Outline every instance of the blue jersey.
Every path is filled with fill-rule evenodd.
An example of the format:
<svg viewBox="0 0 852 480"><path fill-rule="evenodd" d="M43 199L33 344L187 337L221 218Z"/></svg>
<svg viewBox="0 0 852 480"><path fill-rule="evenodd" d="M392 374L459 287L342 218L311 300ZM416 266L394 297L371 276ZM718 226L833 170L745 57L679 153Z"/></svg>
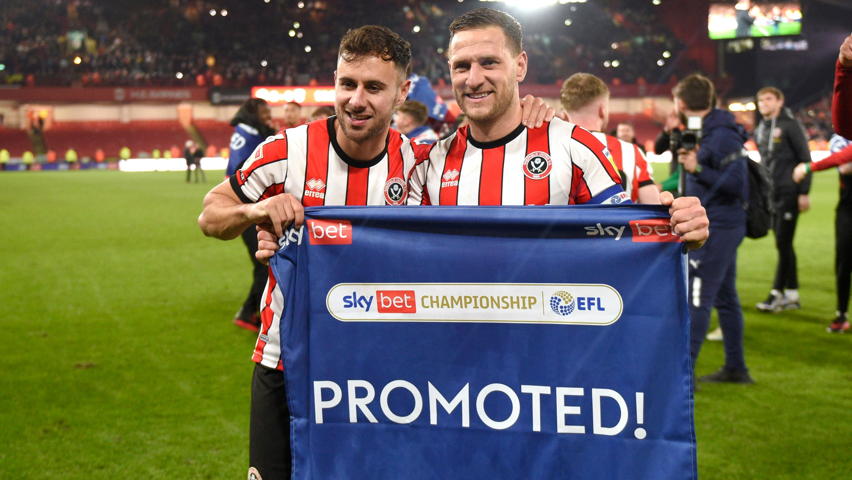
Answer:
<svg viewBox="0 0 852 480"><path fill-rule="evenodd" d="M226 175L230 177L236 172L249 157L256 147L266 139L262 136L257 129L244 123L239 123L235 128L230 143L230 152L229 159L226 171Z"/></svg>

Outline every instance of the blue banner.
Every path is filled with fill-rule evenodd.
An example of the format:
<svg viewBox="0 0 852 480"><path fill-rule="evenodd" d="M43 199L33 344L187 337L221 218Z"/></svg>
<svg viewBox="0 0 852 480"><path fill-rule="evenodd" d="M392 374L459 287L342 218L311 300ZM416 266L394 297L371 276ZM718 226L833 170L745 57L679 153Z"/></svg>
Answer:
<svg viewBox="0 0 852 480"><path fill-rule="evenodd" d="M456 479L467 478L582 479L692 479L697 478L684 247L670 229L667 208L634 206L511 207L330 207L306 210L306 226L286 233L271 264L286 301L281 333L291 419L294 479Z"/></svg>

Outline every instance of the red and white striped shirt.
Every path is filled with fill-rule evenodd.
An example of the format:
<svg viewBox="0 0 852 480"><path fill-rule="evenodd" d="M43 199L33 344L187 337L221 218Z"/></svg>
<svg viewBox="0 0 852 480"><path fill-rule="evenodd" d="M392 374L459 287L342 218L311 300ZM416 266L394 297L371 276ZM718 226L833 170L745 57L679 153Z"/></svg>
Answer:
<svg viewBox="0 0 852 480"><path fill-rule="evenodd" d="M372 160L362 161L351 159L337 143L334 127L335 116L280 132L259 145L243 166L230 180L232 188L244 203L254 203L282 193L293 194L305 207L328 205L402 205L406 201L408 173L415 165L415 156L409 140L397 131L390 129L385 150ZM270 270L269 280L263 295L261 310L261 328L252 360L267 367L282 369L280 342L280 319L283 312L284 298Z"/></svg>
<svg viewBox="0 0 852 480"><path fill-rule="evenodd" d="M556 118L538 128L528 128L521 126L502 139L490 142L479 142L471 137L468 126L430 147L418 147L418 163L410 178L408 204L441 205L557 205L595 203L621 203L629 198L620 186L621 180L606 147L590 132Z"/></svg>
<svg viewBox="0 0 852 480"><path fill-rule="evenodd" d="M595 137L604 144L612 155L614 164L624 179L623 184L624 189L634 203L638 203L638 192L641 187L654 184L654 180L650 171L646 158L637 145L619 139L601 132L592 132Z"/></svg>

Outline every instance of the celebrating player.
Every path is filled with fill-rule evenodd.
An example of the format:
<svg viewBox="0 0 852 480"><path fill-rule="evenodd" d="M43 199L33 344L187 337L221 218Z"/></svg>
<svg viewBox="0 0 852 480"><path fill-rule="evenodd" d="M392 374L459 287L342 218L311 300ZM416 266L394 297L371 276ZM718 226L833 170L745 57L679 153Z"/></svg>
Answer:
<svg viewBox="0 0 852 480"><path fill-rule="evenodd" d="M560 98L567 117L564 119L592 132L595 137L606 145L623 180L622 184L625 191L634 203L659 204L659 191L655 185L646 159L637 145L604 133L609 117L609 89L603 81L591 74L577 73L568 78L562 86Z"/></svg>
<svg viewBox="0 0 852 480"><path fill-rule="evenodd" d="M410 83L404 76L411 59L410 44L384 27L369 26L349 31L341 40L337 70L335 74L335 116L283 131L261 144L241 170L211 191L205 198L199 225L206 235L224 239L235 238L252 223L270 226L280 238L284 233L282 219L295 220L299 226L303 219L303 205L368 205L402 204L405 199L403 190L391 186L403 187L415 157L409 141L399 133L389 129L393 111L405 100ZM280 350L279 324L283 306L283 295L270 274L261 311L261 331L253 358L257 364L253 375L250 429L250 469L249 473L265 479L290 478L289 418Z"/></svg>
<svg viewBox="0 0 852 480"><path fill-rule="evenodd" d="M347 32L341 41L335 78L335 116L283 131L259 145L240 170L209 192L198 224L206 235L222 239L233 239L253 223L280 238L289 223L299 228L303 221L303 206L340 205L399 205L405 203L407 174L413 166L415 158L410 141L398 132L389 128L394 110L402 104L411 85L404 75L411 61L410 44L385 27L368 26ZM283 294L270 274L261 309L261 328L253 359L257 364L253 375L250 432L250 473L266 480L290 477L289 420L280 348L279 323L284 304ZM530 123L540 122L552 109L543 108L543 101L530 98L525 103Z"/></svg>
<svg viewBox="0 0 852 480"><path fill-rule="evenodd" d="M608 150L589 132L557 118L534 129L522 126L518 87L527 72L527 56L522 47L521 25L507 13L481 7L457 18L450 26L449 64L455 98L470 122L469 126L434 145L426 158L420 158L410 181L409 204L475 205L613 204L628 201ZM706 214L697 197L683 197L676 200L666 191L660 195L661 203L671 207L673 231L692 247L701 246L709 234Z"/></svg>

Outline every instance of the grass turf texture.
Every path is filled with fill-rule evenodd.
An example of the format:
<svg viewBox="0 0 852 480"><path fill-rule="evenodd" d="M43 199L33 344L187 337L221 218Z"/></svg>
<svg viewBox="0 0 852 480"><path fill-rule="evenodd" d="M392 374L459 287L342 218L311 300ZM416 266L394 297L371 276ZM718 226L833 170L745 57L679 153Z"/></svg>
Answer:
<svg viewBox="0 0 852 480"><path fill-rule="evenodd" d="M246 251L241 241L223 242L203 237L195 224L203 196L221 172L208 172L212 183L186 185L183 172L158 173L84 172L0 173L0 304L3 330L0 347L0 478L68 479L85 478L244 478L247 467L249 392L255 336L229 323L247 292L251 277ZM746 316L746 356L757 385L703 385L695 400L701 479L823 479L848 478L852 465L848 452L852 429L852 335L830 335L824 331L834 312L833 247L833 211L837 196L836 173L826 172L815 175L812 211L801 217L796 239L803 310L776 315L758 313L753 304L765 298L773 277L776 257L772 237L745 241L739 251L739 290ZM698 375L710 373L724 362L721 343L707 342L697 365ZM667 166L657 166L658 180Z"/></svg>

